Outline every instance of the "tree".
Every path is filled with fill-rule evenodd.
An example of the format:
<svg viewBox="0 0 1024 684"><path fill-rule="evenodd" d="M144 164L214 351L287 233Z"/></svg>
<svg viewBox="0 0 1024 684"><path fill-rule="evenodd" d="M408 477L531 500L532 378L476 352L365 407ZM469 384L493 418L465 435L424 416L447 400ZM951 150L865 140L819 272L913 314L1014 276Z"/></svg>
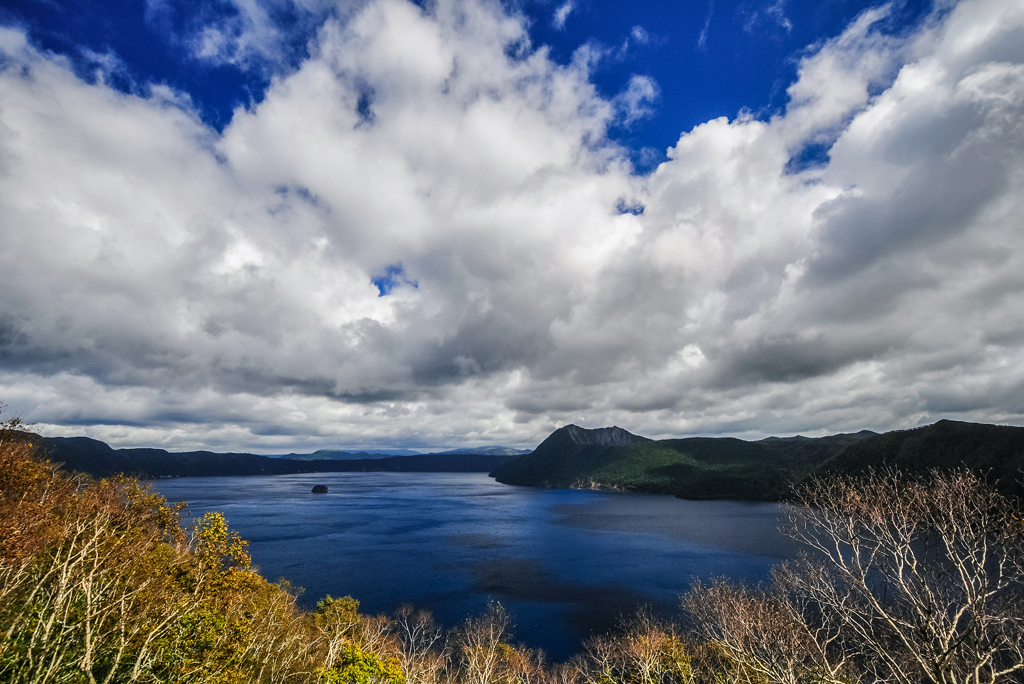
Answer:
<svg viewBox="0 0 1024 684"><path fill-rule="evenodd" d="M300 612L288 587L269 583L250 568L245 544L218 513L204 516L189 533L181 527L181 505L171 505L131 478L94 481L65 473L37 455L29 436L8 422L0 423L0 681L16 683L77 682L92 684L120 682L231 682L312 681L317 655L309 619Z"/></svg>
<svg viewBox="0 0 1024 684"><path fill-rule="evenodd" d="M647 608L641 608L633 618L621 620L617 633L592 637L585 642L583 652L573 661L584 684L692 684L695 680L689 652L676 626L658 618Z"/></svg>
<svg viewBox="0 0 1024 684"><path fill-rule="evenodd" d="M1012 503L971 472L961 471L912 480L894 472L874 473L865 478L820 478L799 489L799 505L791 508L787 532L813 550L799 560L774 569L772 587L754 590L717 580L708 587L698 583L683 602L695 626L717 654L721 673L728 681L788 684L861 681L909 684L991 684L1021 680L1024 670L1024 536Z"/></svg>
<svg viewBox="0 0 1024 684"><path fill-rule="evenodd" d="M438 626L429 612L415 609L407 604L399 607L394 616L393 624L400 643L400 662L407 681L411 684L435 684L445 667L446 655L442 647L444 642L442 629Z"/></svg>
<svg viewBox="0 0 1024 684"><path fill-rule="evenodd" d="M510 635L511 620L506 610L498 603L491 602L485 615L475 618L468 618L455 636L456 652L461 680L467 684L493 684L499 681L509 646L504 640Z"/></svg>
<svg viewBox="0 0 1024 684"><path fill-rule="evenodd" d="M33 532L25 529L4 530L4 543L29 552L3 554L0 570L4 608L0 613L5 637L0 644L0 671L12 681L63 681L77 675L89 682L136 681L159 654L161 639L196 602L187 596L173 596L174 575L187 563L187 554L167 543L175 537L162 526L174 516L161 498L150 494L133 481L109 480L80 489L51 469L46 480L16 502L15 508L36 518L34 533L42 533L36 544L26 544L19 538ZM46 464L30 460L3 469L5 509L11 505L12 491L6 488L23 473L48 471Z"/></svg>
<svg viewBox="0 0 1024 684"><path fill-rule="evenodd" d="M689 613L696 631L711 644L715 669L728 681L743 684L750 682L770 682L780 684L798 684L809 680L819 684L844 684L849 682L850 657L835 645L840 635L834 624L814 625L804 619L801 598L779 590L779 585L765 590L751 589L721 579L707 586L695 581L690 592L682 600L683 608Z"/></svg>
<svg viewBox="0 0 1024 684"><path fill-rule="evenodd" d="M786 591L804 598L799 618L808 627L841 632L847 654L857 657L867 675L887 682L949 684L985 684L1019 680L1024 671L1024 538L1012 503L971 472L933 473L926 479L908 479L894 472L875 473L864 479L838 478L813 480L799 491L801 506L793 508L788 532L816 552L780 570L777 577Z"/></svg>
<svg viewBox="0 0 1024 684"><path fill-rule="evenodd" d="M367 652L353 644L348 644L341 649L339 661L334 667L322 667L316 671L323 684L405 684L405 679L397 658L382 659L374 653Z"/></svg>

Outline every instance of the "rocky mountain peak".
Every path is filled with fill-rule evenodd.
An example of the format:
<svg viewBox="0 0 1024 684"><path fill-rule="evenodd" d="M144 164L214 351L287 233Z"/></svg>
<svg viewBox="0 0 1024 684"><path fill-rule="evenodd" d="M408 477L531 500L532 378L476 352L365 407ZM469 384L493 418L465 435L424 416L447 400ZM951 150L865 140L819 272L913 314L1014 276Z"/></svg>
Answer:
<svg viewBox="0 0 1024 684"><path fill-rule="evenodd" d="M555 431L548 439L558 437L560 441L566 439L575 444L581 444L605 446L620 446L649 441L649 439L641 436L635 435L617 426L589 429L582 428L574 424L570 424Z"/></svg>

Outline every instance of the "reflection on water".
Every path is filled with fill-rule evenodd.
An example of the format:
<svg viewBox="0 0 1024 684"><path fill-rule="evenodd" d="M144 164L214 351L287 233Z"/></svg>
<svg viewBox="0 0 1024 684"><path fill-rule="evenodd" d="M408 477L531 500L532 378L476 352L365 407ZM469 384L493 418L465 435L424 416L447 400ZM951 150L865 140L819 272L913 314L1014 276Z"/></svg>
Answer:
<svg viewBox="0 0 1024 684"><path fill-rule="evenodd" d="M250 542L251 557L267 579L284 577L305 590L300 602L310 608L326 594L359 598L363 613L389 613L405 602L432 611L440 622L450 627L484 610L488 600L499 600L516 619L516 641L545 649L554 660L566 660L589 633L605 631L643 603L670 615L693 578L730 577L752 583L766 581L771 566L796 553L795 545L777 532L780 505L763 503L684 501L665 496L567 490L546 490L502 485L479 473L325 473L254 477L185 478L156 481L154 487L171 501L187 501L191 516L214 510L223 512L234 530ZM327 484L328 494L310 494L313 484Z"/></svg>

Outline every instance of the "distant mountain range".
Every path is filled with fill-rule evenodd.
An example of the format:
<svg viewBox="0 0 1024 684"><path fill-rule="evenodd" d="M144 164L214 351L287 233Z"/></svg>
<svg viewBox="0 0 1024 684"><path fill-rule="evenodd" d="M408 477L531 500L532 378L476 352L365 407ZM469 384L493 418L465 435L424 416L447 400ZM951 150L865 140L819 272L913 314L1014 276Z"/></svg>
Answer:
<svg viewBox="0 0 1024 684"><path fill-rule="evenodd" d="M501 446L496 446L492 447L462 448L441 452L437 452L441 454L478 454L498 456L516 456L531 453L532 449L523 449Z"/></svg>
<svg viewBox="0 0 1024 684"><path fill-rule="evenodd" d="M273 457L293 460L309 461L320 460L358 460L385 459L395 456L419 456L423 454L407 449L394 449L392 450L375 450L354 452L341 450L321 450L308 454L297 454L293 453ZM462 448L434 453L431 455L475 455L498 456L514 456L529 453L531 450L517 449L509 447L498 446L496 447Z"/></svg>
<svg viewBox="0 0 1024 684"><path fill-rule="evenodd" d="M312 453L304 454L293 453L268 456L272 458L279 458L291 460L339 460L362 459L381 459L396 456L412 456L419 455L419 452L406 449L382 450L362 450L357 452L340 450L330 450L324 449Z"/></svg>
<svg viewBox="0 0 1024 684"><path fill-rule="evenodd" d="M19 437L37 444L43 454L68 469L104 478L119 473L148 478L192 476L371 471L438 472L488 472L501 483L552 488L588 488L671 494L689 499L785 500L799 481L817 474L859 475L870 469L894 468L909 474L923 474L932 469L971 468L1009 494L1024 498L1024 428L943 420L925 427L879 434L868 431L815 438L799 436L748 441L732 438L696 438L652 440L616 427L587 429L571 424L556 430L531 452L504 447L453 450L434 454L401 455L357 453L329 450L280 457L202 451L173 453L160 449L114 449L102 442L85 437L49 438L22 432Z"/></svg>
<svg viewBox="0 0 1024 684"><path fill-rule="evenodd" d="M588 430L571 424L555 431L531 453L511 459L490 473L501 483L558 488L587 488L666 493L689 499L785 500L796 483L815 474L860 474L869 470L890 467L911 474L922 474L934 468L968 467L984 475L1003 491L1018 496L1024 495L1024 428L977 424L944 420L925 427L882 434L867 431L816 438L801 437L771 438L751 442L732 438L699 438L651 440L616 427Z"/></svg>
<svg viewBox="0 0 1024 684"><path fill-rule="evenodd" d="M103 442L85 437L49 438L25 432L18 437L36 444L44 456L70 470L87 473L95 477L108 477L121 473L146 479L168 477L277 474L320 472L386 471L423 472L489 472L513 456L507 454L454 452L397 456L382 454L348 454L344 452L318 452L347 455L318 457L314 454L272 457L243 453L216 453L207 451L171 452L161 449L114 449Z"/></svg>

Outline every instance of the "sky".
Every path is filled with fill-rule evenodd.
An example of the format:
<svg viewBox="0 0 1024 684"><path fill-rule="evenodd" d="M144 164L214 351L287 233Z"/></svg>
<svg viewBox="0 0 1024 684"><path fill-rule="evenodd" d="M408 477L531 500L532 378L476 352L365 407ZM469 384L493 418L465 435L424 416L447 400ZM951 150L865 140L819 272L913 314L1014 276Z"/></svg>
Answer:
<svg viewBox="0 0 1024 684"><path fill-rule="evenodd" d="M1024 1L894 2L772 0L640 2L513 0L198 0L98 1L0 0L0 403L44 435L96 437L114 446L275 453L333 448L534 446L560 425L617 426L647 437L809 435L911 428L945 418L1024 426Z"/></svg>

